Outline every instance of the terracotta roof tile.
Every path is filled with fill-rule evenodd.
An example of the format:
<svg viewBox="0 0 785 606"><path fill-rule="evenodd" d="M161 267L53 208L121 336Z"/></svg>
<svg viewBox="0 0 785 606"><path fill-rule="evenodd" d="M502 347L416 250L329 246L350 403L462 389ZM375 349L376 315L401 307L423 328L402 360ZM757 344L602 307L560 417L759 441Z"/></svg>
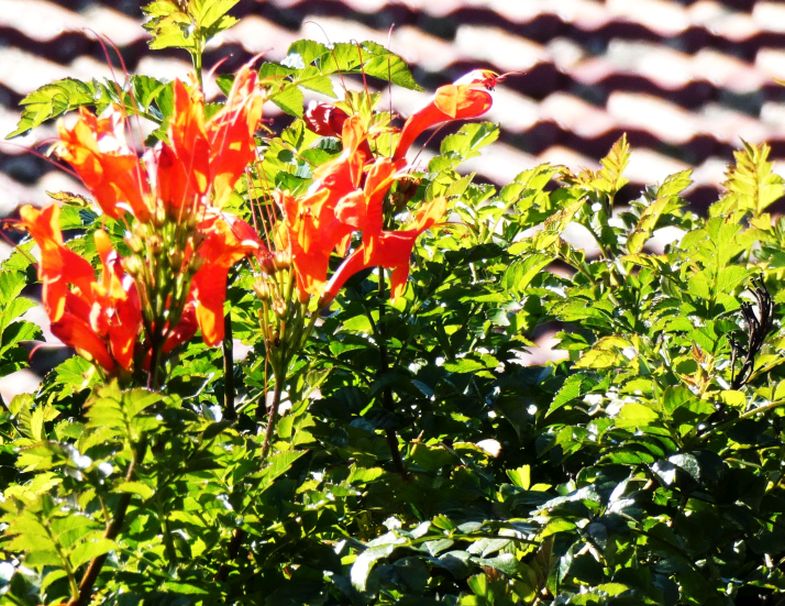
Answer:
<svg viewBox="0 0 785 606"><path fill-rule="evenodd" d="M575 150L559 145L555 145L547 149L538 155L538 160L542 162L547 162L556 165L562 165L576 171L587 169L596 170L599 166L598 159L588 157L575 151Z"/></svg>
<svg viewBox="0 0 785 606"><path fill-rule="evenodd" d="M696 122L691 113L664 99L647 94L633 93L615 91L609 97L607 107L610 115L617 120L618 124L623 128L632 128L650 132L657 138L671 145L683 145L702 131L700 124Z"/></svg>
<svg viewBox="0 0 785 606"><path fill-rule="evenodd" d="M785 6L780 2L761 1L756 3L752 11L752 19L763 29L776 32L785 33Z"/></svg>
<svg viewBox="0 0 785 606"><path fill-rule="evenodd" d="M540 106L541 117L546 120L551 120L557 123L565 130L586 138L595 138L605 134L617 126L617 122L605 110L568 93L556 92L545 99Z"/></svg>
<svg viewBox="0 0 785 606"><path fill-rule="evenodd" d="M690 168L689 164L669 157L650 149L640 148L633 148L628 166L624 174L632 183L641 184L649 184L662 182L668 175Z"/></svg>
<svg viewBox="0 0 785 606"><path fill-rule="evenodd" d="M119 47L124 47L148 38L146 32L138 26L138 21L121 12L109 7L101 5L95 5L87 8L81 15L81 21L76 28L81 29L86 28L105 38Z"/></svg>
<svg viewBox="0 0 785 606"><path fill-rule="evenodd" d="M512 33L499 28L481 27L469 25L462 25L458 27L454 43L465 57L472 57L481 62L492 64L500 71L528 70L538 64L548 61L548 54L540 44L520 38ZM499 48L504 48L504 52L500 53Z"/></svg>
<svg viewBox="0 0 785 606"><path fill-rule="evenodd" d="M785 79L785 49L764 47L758 50L755 59L755 64L756 68L772 80L781 80Z"/></svg>
<svg viewBox="0 0 785 606"><path fill-rule="evenodd" d="M324 42L369 39L388 44L412 64L417 78L432 89L479 65L499 70L522 70L497 89L496 103L488 118L503 123L501 152L473 160L477 173L502 181L513 177L502 172L548 159L589 167L625 129L637 152L633 162L643 179L646 168L659 175L665 167L697 164L700 183L692 189L705 199L722 178L722 169L740 136L751 141L772 140L774 157L785 153L785 90L773 83L774 78L785 78L785 27L782 23L783 3L766 0L636 0L525 0L244 0L235 7L241 23L218 39L207 54L211 64L228 56L225 66L232 68L256 53L278 61L294 38L307 37ZM163 78L182 77L191 67L181 52L148 53L139 21L138 4L130 1L83 0L73 5L52 0L27 0L20 12L18 0L0 0L0 129L13 130L17 101L43 83L66 76L89 78L110 75L102 50L89 27L118 45L130 69ZM22 154L22 148L0 141L0 176L9 209L23 199L39 199L57 171L48 162ZM422 104L423 95L393 88L393 104L406 114ZM50 125L18 141L27 146L53 132ZM285 119L273 106L265 115L279 123Z"/></svg>
<svg viewBox="0 0 785 606"><path fill-rule="evenodd" d="M462 59L461 55L456 46L440 37L429 34L414 26L406 25L399 28L394 29L392 35L392 47L399 53L415 64L430 72L438 72L445 69Z"/></svg>
<svg viewBox="0 0 785 606"><path fill-rule="evenodd" d="M696 53L693 60L695 72L719 88L725 88L731 91L740 93L757 91L769 81L769 77L750 64L737 58L715 49L705 48Z"/></svg>
<svg viewBox="0 0 785 606"><path fill-rule="evenodd" d="M36 55L28 51L13 47L0 47L0 82L20 95L26 95L37 88L54 80L75 75L69 72L65 66Z"/></svg>
<svg viewBox="0 0 785 606"><path fill-rule="evenodd" d="M706 105L701 110L700 115L702 119L704 132L709 132L720 141L735 147L741 146L741 138L751 143L759 143L764 141L769 137L770 133L760 120L718 103L711 103Z"/></svg>
<svg viewBox="0 0 785 606"><path fill-rule="evenodd" d="M647 28L664 36L675 36L685 31L690 24L689 14L679 3L662 0L637 0L633 2L626 0L608 0L607 5L610 13L614 16L642 24Z"/></svg>
<svg viewBox="0 0 785 606"><path fill-rule="evenodd" d="M43 0L26 0L24 4L24 10L20 10L21 6L18 0L0 0L0 26L15 30L32 40L40 41L48 41L56 38L66 31L83 29L86 23L82 16L57 4Z"/></svg>
<svg viewBox="0 0 785 606"><path fill-rule="evenodd" d="M498 87L494 96L494 105L485 117L486 119L500 123L505 132L512 133L517 133L528 130L535 126L541 118L540 108L535 100L504 87Z"/></svg>
<svg viewBox="0 0 785 606"><path fill-rule="evenodd" d="M251 55L262 54L264 58L274 60L282 58L285 54L287 48L298 38L297 34L270 21L257 15L250 15L240 20L237 25L221 34L217 41L218 44L241 44L247 53Z"/></svg>

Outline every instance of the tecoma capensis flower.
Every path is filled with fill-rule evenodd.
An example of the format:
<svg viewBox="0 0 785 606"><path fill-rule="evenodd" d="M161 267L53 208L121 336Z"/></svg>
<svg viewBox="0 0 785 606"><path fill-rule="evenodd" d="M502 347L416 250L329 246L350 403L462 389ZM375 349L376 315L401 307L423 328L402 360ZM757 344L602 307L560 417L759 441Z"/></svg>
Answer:
<svg viewBox="0 0 785 606"><path fill-rule="evenodd" d="M180 79L173 82L174 109L167 131L167 141L160 142L141 157L128 145L125 135L126 119L117 109L111 108L107 116L96 117L89 110L81 109L76 123L70 128L59 125L59 141L54 151L75 170L105 214L118 219L128 210L138 221L147 222L161 207L168 216L178 219L189 218L206 204L219 207L224 205L249 163L254 160L256 147L254 135L261 118L263 99L254 71L246 66L239 71L223 108L208 119L205 114L205 103L200 92L191 90Z"/></svg>
<svg viewBox="0 0 785 606"><path fill-rule="evenodd" d="M107 216L124 220L128 228L126 240L134 255L125 262L136 283L148 341L155 343L156 357L172 344L173 334L185 335L198 325L208 346L217 344L224 337L223 308L228 269L247 254L261 254L259 238L250 226L222 210L248 166L256 160L255 134L261 119L263 96L254 70L247 66L238 71L224 106L208 118L202 93L178 79L173 82L173 108L164 139L140 154L130 148L125 138L126 121L115 107L99 118L84 109L73 128L60 127L60 140L54 151L74 168Z"/></svg>
<svg viewBox="0 0 785 606"><path fill-rule="evenodd" d="M223 305L225 297L228 270L241 259L251 254L261 259L270 254L261 242L255 230L245 222L225 214L212 213L197 226L204 239L198 248L199 265L191 280L191 286L189 297L195 312L195 318L201 331L204 342L211 346L220 342L224 335Z"/></svg>
<svg viewBox="0 0 785 606"><path fill-rule="evenodd" d="M430 200L416 215L413 228L404 230L384 230L385 202L392 185L407 173L406 152L417 137L428 128L447 121L479 117L492 106L491 92L499 77L491 70L475 70L449 85L440 87L429 102L406 120L391 157L377 156L371 150L368 133L359 115L349 115L342 109L323 103L309 105L304 122L317 134L340 137L343 147L342 154L314 169L312 183L304 195L294 196L288 192L273 191L273 199L281 209L288 236L288 242L301 300L314 295L324 306L333 298L351 275L369 267L380 266L391 270L391 296L402 294L408 274L409 260L416 238L438 221L447 208L443 199ZM338 267L332 277L328 277L331 257L336 253L343 257L356 234L360 243Z"/></svg>
<svg viewBox="0 0 785 606"><path fill-rule="evenodd" d="M146 171L135 151L130 148L125 138L125 118L118 112L114 111L104 117L97 117L85 108L80 108L78 119L71 129L59 126L59 141L55 148L56 153L75 170L104 213L114 219L130 212L141 221L147 221L151 217L148 202L150 188L146 175Z"/></svg>
<svg viewBox="0 0 785 606"><path fill-rule="evenodd" d="M261 118L263 100L256 88L256 73L246 67L237 74L232 88L222 109L209 119L205 118L204 102L200 93L190 90L179 79L174 82L174 111L168 132L169 142L160 143L157 179L158 195L170 215L177 216L184 210L192 212L206 194L211 193L210 204L219 208L223 206L232 192L237 181L251 162L255 160L256 148L254 134Z"/></svg>
<svg viewBox="0 0 785 606"><path fill-rule="evenodd" d="M295 197L287 192L273 191L274 199L284 214L293 265L295 269L298 287L303 296L312 295L319 297L326 282L331 254L344 252L349 237L356 227L349 222L343 221L336 213L336 208L341 199L357 190L364 176L364 168L370 157L364 132L357 117L352 117L344 121L342 128L344 149L338 157L318 167L314 172L314 179L308 191L301 197Z"/></svg>
<svg viewBox="0 0 785 606"><path fill-rule="evenodd" d="M490 109L493 99L490 93L499 78L495 72L485 69L471 71L452 83L438 88L430 102L407 119L403 127L393 158L398 159L403 158L412 144L420 134L429 128L448 121L468 119L479 117Z"/></svg>
<svg viewBox="0 0 785 606"><path fill-rule="evenodd" d="M86 357L93 360L109 374L115 374L119 368L129 372L133 367L135 348L141 327L142 317L135 283L124 271L121 260L112 247L107 233L98 229L94 235L96 248L102 265L101 279L96 279L95 272L88 261L65 247L59 225L59 208L54 204L41 211L29 205L20 208L21 222L42 251L39 266L39 278L43 285L43 302L50 319L52 333Z"/></svg>
<svg viewBox="0 0 785 606"><path fill-rule="evenodd" d="M443 215L446 209L446 199L436 197L417 213L414 227L406 230L381 231L375 238L373 248L369 249L363 244L350 254L334 273L323 294L321 304L326 305L334 298L349 278L358 272L371 267L383 267L391 270L390 285L390 296L394 299L402 294L408 280L410 259L416 239L426 230L433 226Z"/></svg>

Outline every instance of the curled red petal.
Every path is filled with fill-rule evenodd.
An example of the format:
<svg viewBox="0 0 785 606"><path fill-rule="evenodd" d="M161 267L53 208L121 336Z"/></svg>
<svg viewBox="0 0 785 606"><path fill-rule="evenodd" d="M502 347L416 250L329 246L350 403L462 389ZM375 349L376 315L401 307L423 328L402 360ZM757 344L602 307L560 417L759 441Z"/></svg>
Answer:
<svg viewBox="0 0 785 606"><path fill-rule="evenodd" d="M137 155L125 142L123 116L115 111L107 117L97 117L85 108L81 108L78 119L71 129L60 124L58 128L59 141L55 149L58 156L72 166L103 211L108 215L115 218L122 216L126 210L131 210L138 219L145 221L149 219L149 211L146 200L149 189L147 174Z"/></svg>
<svg viewBox="0 0 785 606"><path fill-rule="evenodd" d="M422 132L438 124L452 120L476 118L488 111L492 105L493 99L490 93L499 77L491 70L473 70L453 83L438 88L432 100L424 107L410 116L404 124L393 158L398 159L403 158L411 145Z"/></svg>

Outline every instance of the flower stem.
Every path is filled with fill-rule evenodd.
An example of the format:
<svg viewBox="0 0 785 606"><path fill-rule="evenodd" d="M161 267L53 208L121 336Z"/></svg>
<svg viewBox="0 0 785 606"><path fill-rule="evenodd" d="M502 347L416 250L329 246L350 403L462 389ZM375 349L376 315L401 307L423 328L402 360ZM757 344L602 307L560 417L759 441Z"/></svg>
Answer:
<svg viewBox="0 0 785 606"><path fill-rule="evenodd" d="M268 414L268 421L261 453L261 464L265 462L270 450L273 436L278 419L280 402L285 377L279 372L280 368L273 368L274 381L274 391Z"/></svg>
<svg viewBox="0 0 785 606"><path fill-rule="evenodd" d="M227 310L224 320L224 338L222 343L224 388L223 393L223 414L226 419L232 421L236 420L237 416L234 403L235 397L234 370L232 325L231 310Z"/></svg>
<svg viewBox="0 0 785 606"><path fill-rule="evenodd" d="M66 606L86 606L91 601L94 585L108 554L103 554L90 560L80 582L77 595L68 602ZM120 494L114 513L105 530L104 537L111 540L115 539L121 531L130 501L132 496L130 492ZM132 480L147 451L147 437L143 435L135 449L125 475L125 482Z"/></svg>
<svg viewBox="0 0 785 606"><path fill-rule="evenodd" d="M379 266L378 271L378 309L379 317L376 327L377 338L379 345L380 362L379 369L379 376L386 374L389 369L389 363L386 336L384 332L384 325L383 318L385 307L385 299L386 295L384 284L385 277L383 268ZM405 480L409 478L400 452L397 433L394 428L389 427L385 429L386 439L395 471ZM387 384L383 389L382 404L385 410L390 414L394 413L395 407L391 387Z"/></svg>

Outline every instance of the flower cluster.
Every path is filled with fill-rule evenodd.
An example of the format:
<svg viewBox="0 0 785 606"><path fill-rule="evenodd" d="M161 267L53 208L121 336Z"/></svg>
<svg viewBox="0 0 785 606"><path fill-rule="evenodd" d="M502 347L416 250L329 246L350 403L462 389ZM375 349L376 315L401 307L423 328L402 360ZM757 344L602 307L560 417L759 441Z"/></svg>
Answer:
<svg viewBox="0 0 785 606"><path fill-rule="evenodd" d="M446 208L446 201L440 197L426 202L415 214L412 224L408 229L385 230L384 203L393 185L407 174L406 153L420 134L427 129L444 122L479 117L492 106L491 92L499 76L488 70L474 70L452 84L440 87L430 101L406 120L391 155L376 155L372 150L368 126L358 114L351 115L335 105L323 104L311 106L305 117L308 127L318 134L339 137L342 144L342 154L315 169L311 186L302 196L276 190L273 195L283 215L287 241L301 301L313 296L323 305L329 303L352 275L366 268L378 266L391 270L391 296L397 296L403 291L408 276L410 256L417 237L441 218ZM329 276L330 259L336 253L345 258L336 271ZM347 255L349 245L357 233L361 242Z"/></svg>
<svg viewBox="0 0 785 606"><path fill-rule="evenodd" d="M352 275L374 265L391 270L391 296L398 296L405 288L412 249L418 236L442 218L447 202L440 197L423 202L407 229L386 229L385 205L392 187L408 173L407 152L422 131L444 122L480 116L490 108L497 75L487 70L475 70L452 84L440 87L430 101L406 120L392 149L382 155L375 146L368 117L327 104L311 106L304 119L315 133L339 138L343 149L337 157L315 168L310 188L300 196L278 189L271 194L278 210L276 225L265 231L272 254L249 224L222 210L239 180L256 157L255 133L261 119L263 98L254 71L244 67L237 75L223 107L208 119L202 94L177 79L173 84L173 109L164 140L138 154L128 143L126 117L115 109L99 117L83 109L73 127L60 126L55 152L77 172L105 216L123 224L128 254L121 258L103 229L95 232L95 244L103 270L99 279L89 262L64 246L55 206L40 211L28 206L21 210L21 221L42 251L39 274L53 333L111 374L152 371L161 357L200 330L205 343L213 346L224 337L223 307L228 270L241 259L252 254L260 261L262 276L256 290L283 326L300 326L293 343L309 332L302 325L310 300L327 305ZM280 329L269 330L262 320L268 345L280 339ZM343 257L337 269L330 274L331 257ZM291 302L306 308L293 310Z"/></svg>
<svg viewBox="0 0 785 606"><path fill-rule="evenodd" d="M192 336L198 327L209 346L223 339L223 306L228 268L247 255L258 252L261 246L252 227L221 209L256 154L255 132L261 119L263 98L257 84L255 72L246 67L238 73L224 107L208 119L202 94L177 79L173 84L174 109L163 141L139 154L126 141L127 119L116 109L98 117L83 108L73 127L60 126L55 153L73 168L106 216L119 221L125 226L125 241L130 253L121 259L104 230L95 231L95 244L104 271L98 281L89 262L64 246L58 223L58 210L55 206L39 211L29 206L21 209L21 222L42 251L38 274L43 285L43 302L51 320L53 333L111 374L154 367L158 358Z"/></svg>

